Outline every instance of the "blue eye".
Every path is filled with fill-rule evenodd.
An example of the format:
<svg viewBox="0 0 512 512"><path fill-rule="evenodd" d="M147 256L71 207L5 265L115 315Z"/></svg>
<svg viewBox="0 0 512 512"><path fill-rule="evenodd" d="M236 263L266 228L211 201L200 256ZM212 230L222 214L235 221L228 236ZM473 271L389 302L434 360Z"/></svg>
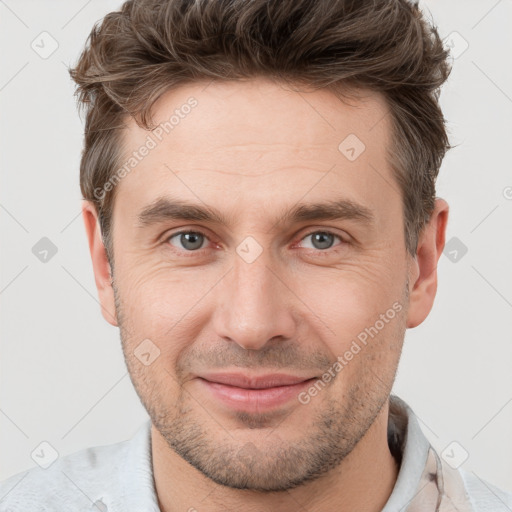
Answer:
<svg viewBox="0 0 512 512"><path fill-rule="evenodd" d="M207 236L202 233L193 231L183 231L174 234L167 239L172 245L179 248L183 248L187 251L195 251L202 248L202 245ZM175 237L179 237L178 240L181 247L171 242Z"/></svg>
<svg viewBox="0 0 512 512"><path fill-rule="evenodd" d="M312 237L312 241L313 249L317 249L321 251L324 251L331 248L333 245L333 240L336 238L343 242L340 236L336 235L333 233L326 231L315 231L306 235L302 240L304 240L309 237Z"/></svg>
<svg viewBox="0 0 512 512"><path fill-rule="evenodd" d="M198 231L180 231L169 236L165 242L182 251L189 253L197 252L205 247L209 240L207 235ZM304 236L299 243L301 243L308 238L311 237L310 247L304 247L307 249L314 249L319 253L328 253L333 246L336 238L340 241L339 245L343 245L345 241L340 236L328 231L320 230L316 230Z"/></svg>

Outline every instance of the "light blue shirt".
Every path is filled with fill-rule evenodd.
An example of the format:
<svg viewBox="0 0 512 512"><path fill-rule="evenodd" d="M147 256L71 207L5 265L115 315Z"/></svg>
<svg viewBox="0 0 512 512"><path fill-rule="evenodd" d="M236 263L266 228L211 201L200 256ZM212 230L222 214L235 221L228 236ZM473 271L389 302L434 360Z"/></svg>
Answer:
<svg viewBox="0 0 512 512"><path fill-rule="evenodd" d="M148 419L139 429L133 439L106 446L91 447L58 459L47 469L36 467L13 476L0 483L0 512L76 512L160 512L154 485L151 451L151 423ZM391 405L397 419L392 425L390 416L390 432L395 432L399 440L402 459L398 477L392 493L382 512L442 512L451 510L459 512L512 512L512 493L501 490L467 471L450 467L434 450L423 433L413 412L407 404L398 397L391 395Z"/></svg>

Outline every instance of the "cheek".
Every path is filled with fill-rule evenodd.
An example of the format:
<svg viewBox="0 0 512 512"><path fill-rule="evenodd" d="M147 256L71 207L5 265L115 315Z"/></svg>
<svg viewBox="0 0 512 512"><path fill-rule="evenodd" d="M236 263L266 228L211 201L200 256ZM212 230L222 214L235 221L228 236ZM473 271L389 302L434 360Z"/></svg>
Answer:
<svg viewBox="0 0 512 512"><path fill-rule="evenodd" d="M371 394L371 390L381 390L390 386L398 364L405 333L405 326L404 315L405 307L402 299L394 301L388 300L378 301L370 297L359 303L351 302L348 297L343 310L333 313L337 314L336 321L330 324L337 335L324 336L329 353L339 364L335 367L331 367L340 378L336 380L335 388L343 395L359 389Z"/></svg>
<svg viewBox="0 0 512 512"><path fill-rule="evenodd" d="M370 321L374 322L380 313L384 313L396 300L401 301L405 284L405 273L398 272L383 265L353 265L345 264L342 268L317 271L311 271L296 279L293 287L298 297L302 298L304 302L328 324L337 324L345 327L350 331L351 327L364 325Z"/></svg>
<svg viewBox="0 0 512 512"><path fill-rule="evenodd" d="M296 281L296 295L301 297L311 311L308 315L311 325L317 325L326 347L333 358L343 354L352 347L354 341L363 347L365 341L377 346L393 342L399 336L400 312L405 310L404 298L405 280L398 265L394 269L383 264L370 265L369 261L367 265L347 265L340 269L329 269L329 272L317 273L309 279L302 277L300 283ZM356 346L353 350L358 351Z"/></svg>
<svg viewBox="0 0 512 512"><path fill-rule="evenodd" d="M196 317L202 311L201 302L219 279L211 273L200 272L196 269L174 269L162 264L150 268L132 267L119 272L120 276L118 286L123 308L124 323L128 333L130 344L135 344L140 340L148 338L156 343L165 357L171 359L192 340L201 326Z"/></svg>

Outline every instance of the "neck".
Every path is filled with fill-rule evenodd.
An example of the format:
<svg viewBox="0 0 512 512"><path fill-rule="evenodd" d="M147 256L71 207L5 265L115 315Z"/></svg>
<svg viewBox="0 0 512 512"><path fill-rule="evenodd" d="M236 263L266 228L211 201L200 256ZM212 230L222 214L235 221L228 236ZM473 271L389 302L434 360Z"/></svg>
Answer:
<svg viewBox="0 0 512 512"><path fill-rule="evenodd" d="M242 509L247 512L270 510L277 512L283 512L298 508L314 512L325 510L375 512L382 510L393 490L397 477L399 468L389 449L387 438L387 429L389 402L381 410L374 423L348 456L344 459L340 465L321 477L289 491L265 493L256 491L233 489L219 485L209 479L170 449L165 440L153 425L151 429L153 468L156 491L161 512L193 511L210 512Z"/></svg>

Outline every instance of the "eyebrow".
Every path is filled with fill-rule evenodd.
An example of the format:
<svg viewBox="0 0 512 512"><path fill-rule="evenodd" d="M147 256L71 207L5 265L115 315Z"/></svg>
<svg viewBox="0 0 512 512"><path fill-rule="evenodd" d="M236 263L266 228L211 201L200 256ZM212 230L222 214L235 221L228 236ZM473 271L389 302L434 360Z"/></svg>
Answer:
<svg viewBox="0 0 512 512"><path fill-rule="evenodd" d="M229 225L236 219L226 216L216 209L205 205L194 204L184 200L165 197L160 197L142 209L138 216L138 224L141 228L171 220L181 220L193 222L205 222L223 225ZM304 203L296 205L278 218L273 227L309 221L330 220L355 220L369 226L374 223L375 217L371 209L351 200L342 198L319 203Z"/></svg>

